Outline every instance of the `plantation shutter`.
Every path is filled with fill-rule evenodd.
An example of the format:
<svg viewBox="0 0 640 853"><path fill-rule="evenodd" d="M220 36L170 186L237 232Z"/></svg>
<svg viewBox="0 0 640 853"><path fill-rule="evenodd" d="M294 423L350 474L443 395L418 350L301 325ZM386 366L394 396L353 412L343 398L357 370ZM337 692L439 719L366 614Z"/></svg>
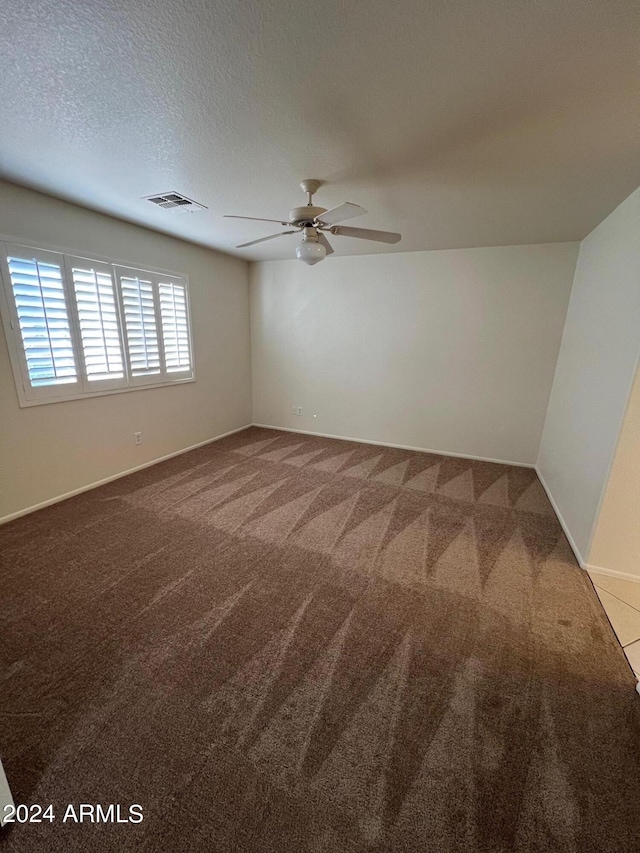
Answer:
<svg viewBox="0 0 640 853"><path fill-rule="evenodd" d="M186 376L192 375L192 362L188 320L187 290L185 285L181 280L158 276L158 283L165 369L168 375L180 374Z"/></svg>
<svg viewBox="0 0 640 853"><path fill-rule="evenodd" d="M66 258L69 278L73 285L75 297L75 307L83 354L85 387L87 391L125 387L127 383L120 333L119 312L111 266L97 261L75 258Z"/></svg>
<svg viewBox="0 0 640 853"><path fill-rule="evenodd" d="M186 277L121 266L108 261L82 258L51 251L0 242L0 319L4 327L20 406L126 390L142 386L160 386L194 380L194 362L190 314L188 281Z"/></svg>
<svg viewBox="0 0 640 853"><path fill-rule="evenodd" d="M141 271L131 270L118 267L116 271L124 321L126 346L128 358L130 384L149 384L161 382L164 374L161 358L159 320L156 305L156 286L153 275Z"/></svg>
<svg viewBox="0 0 640 853"><path fill-rule="evenodd" d="M18 245L6 244L5 286L8 290L11 329L19 329L20 366L24 391L27 398L64 396L80 390L80 379L66 285L63 256L56 253L30 249Z"/></svg>

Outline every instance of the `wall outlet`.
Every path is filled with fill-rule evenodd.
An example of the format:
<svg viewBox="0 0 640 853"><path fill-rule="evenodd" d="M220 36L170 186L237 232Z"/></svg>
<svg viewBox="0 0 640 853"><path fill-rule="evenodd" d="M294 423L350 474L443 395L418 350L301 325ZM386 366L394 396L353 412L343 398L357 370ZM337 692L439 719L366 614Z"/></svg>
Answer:
<svg viewBox="0 0 640 853"><path fill-rule="evenodd" d="M138 445L142 444L142 433L140 432L135 432L134 435L134 445Z"/></svg>
<svg viewBox="0 0 640 853"><path fill-rule="evenodd" d="M296 412L297 416L302 416L303 414L303 408L301 407L297 407L297 411Z"/></svg>

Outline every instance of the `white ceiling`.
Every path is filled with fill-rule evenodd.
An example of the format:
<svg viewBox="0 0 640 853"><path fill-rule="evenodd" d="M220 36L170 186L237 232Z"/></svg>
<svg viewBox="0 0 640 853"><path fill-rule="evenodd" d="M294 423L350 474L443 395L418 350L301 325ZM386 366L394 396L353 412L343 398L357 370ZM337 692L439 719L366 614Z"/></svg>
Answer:
<svg viewBox="0 0 640 853"><path fill-rule="evenodd" d="M290 236L238 252L234 245L281 230L278 226L222 219L223 212L277 218L306 201L297 184L305 176L326 180L315 202L329 208L347 200L363 205L370 213L348 225L402 231L403 240L395 247L332 237L337 254L347 254L580 240L640 183L639 20L636 0L180 0L25 0L4 6L0 42L0 176L151 227L251 259L292 257L298 237ZM164 212L139 197L170 190L180 191L210 208L198 213Z"/></svg>

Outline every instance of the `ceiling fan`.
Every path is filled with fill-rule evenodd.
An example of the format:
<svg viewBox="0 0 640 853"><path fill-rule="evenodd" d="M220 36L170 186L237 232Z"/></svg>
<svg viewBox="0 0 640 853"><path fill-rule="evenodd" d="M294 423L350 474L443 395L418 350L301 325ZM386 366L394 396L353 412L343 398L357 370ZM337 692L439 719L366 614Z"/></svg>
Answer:
<svg viewBox="0 0 640 853"><path fill-rule="evenodd" d="M282 236L302 232L303 236L301 244L296 247L296 257L309 265L316 264L334 251L324 233L394 244L400 241L401 235L397 233L366 229L346 227L336 223L368 213L362 206L347 202L329 210L313 205L313 196L323 182L312 179L302 180L300 186L308 198L307 205L295 208L290 211L288 221L231 215L226 215L225 218L237 218L257 221L276 222L284 226L292 226L292 230L288 230L241 244L235 248L243 248Z"/></svg>

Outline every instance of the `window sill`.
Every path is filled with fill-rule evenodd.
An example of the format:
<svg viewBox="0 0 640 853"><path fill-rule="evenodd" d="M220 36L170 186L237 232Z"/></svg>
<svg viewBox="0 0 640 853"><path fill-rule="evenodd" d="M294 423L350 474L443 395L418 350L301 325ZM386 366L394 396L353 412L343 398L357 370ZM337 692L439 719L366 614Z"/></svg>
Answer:
<svg viewBox="0 0 640 853"><path fill-rule="evenodd" d="M193 377L167 382L139 385L121 388L61 396L31 399L27 399L21 394L18 395L18 401L20 408L26 408L30 407L64 402L79 401L92 398L110 396L124 393L137 392L163 388L169 388L181 385L196 382L195 374Z"/></svg>

